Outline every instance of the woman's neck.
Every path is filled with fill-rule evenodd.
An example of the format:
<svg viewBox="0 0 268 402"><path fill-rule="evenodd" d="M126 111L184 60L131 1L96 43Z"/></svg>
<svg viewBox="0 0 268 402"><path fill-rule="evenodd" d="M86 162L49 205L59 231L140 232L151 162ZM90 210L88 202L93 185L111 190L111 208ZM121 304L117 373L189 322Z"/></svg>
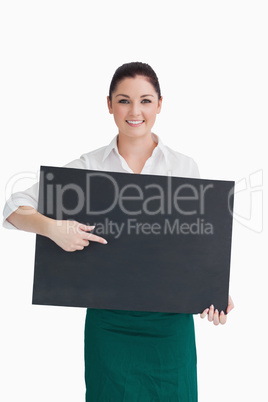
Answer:
<svg viewBox="0 0 268 402"><path fill-rule="evenodd" d="M152 134L145 136L137 138L129 137L122 135L121 136L119 132L117 143L119 153L126 161L128 165L134 173L140 174L145 164L147 159L152 155L153 151L157 144L152 138Z"/></svg>
<svg viewBox="0 0 268 402"><path fill-rule="evenodd" d="M118 150L120 155L127 160L144 160L144 162L151 156L153 151L157 144L153 139L151 134L146 136L140 137L130 137L123 135L119 133L117 141Z"/></svg>

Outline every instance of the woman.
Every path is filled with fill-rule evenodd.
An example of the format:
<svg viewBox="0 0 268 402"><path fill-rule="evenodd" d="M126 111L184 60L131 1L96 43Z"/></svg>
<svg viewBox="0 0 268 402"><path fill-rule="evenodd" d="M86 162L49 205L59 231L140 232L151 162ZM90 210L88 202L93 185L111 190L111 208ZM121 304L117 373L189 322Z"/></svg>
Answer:
<svg viewBox="0 0 268 402"><path fill-rule="evenodd" d="M197 401L197 382L195 337L193 316L189 314L163 313L119 310L89 309L87 311L85 327L85 366L86 402L108 401L117 402L175 401L192 402ZM113 116L119 132L108 145L83 155L65 167L71 167L142 174L156 174L191 177L199 177L197 165L192 159L175 151L164 145L159 137L151 131L156 119L156 115L160 113L163 99L161 95L158 79L154 71L148 64L137 62L124 64L117 69L112 79L107 102L109 111ZM37 184L23 193L14 193L6 205L4 212L4 226L11 227L40 234L48 237L66 251L78 251L89 245L91 240L106 244L106 239L89 232L94 228L77 222L70 233L67 229L67 222L50 219L37 212ZM226 315L210 306L199 316L206 317L216 325L226 323ZM230 297L227 313L234 307Z"/></svg>

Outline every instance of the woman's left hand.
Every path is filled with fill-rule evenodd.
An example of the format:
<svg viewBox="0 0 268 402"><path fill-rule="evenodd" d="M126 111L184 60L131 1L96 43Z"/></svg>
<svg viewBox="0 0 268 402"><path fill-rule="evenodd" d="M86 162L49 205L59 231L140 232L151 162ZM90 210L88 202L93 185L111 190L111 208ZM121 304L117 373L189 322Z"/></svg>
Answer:
<svg viewBox="0 0 268 402"><path fill-rule="evenodd" d="M205 309L200 315L200 316L202 319L206 317L207 316L208 317L208 321L212 322L213 320L214 325L225 324L227 320L227 315L234 307L234 304L232 299L230 295L229 294L229 298L227 310L227 314L223 314L225 313L222 310L220 314L217 308L214 312L214 306L212 305L211 304L210 308Z"/></svg>

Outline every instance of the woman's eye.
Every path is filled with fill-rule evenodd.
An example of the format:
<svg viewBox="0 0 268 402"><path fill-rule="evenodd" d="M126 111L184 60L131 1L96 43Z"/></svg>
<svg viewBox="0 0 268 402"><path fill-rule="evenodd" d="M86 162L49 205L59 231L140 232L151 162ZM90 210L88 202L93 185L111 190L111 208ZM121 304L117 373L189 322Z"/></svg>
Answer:
<svg viewBox="0 0 268 402"><path fill-rule="evenodd" d="M126 99L123 99L119 100L119 103L122 103L125 104L130 102ZM142 103L150 103L152 102L148 99L144 99L143 98Z"/></svg>

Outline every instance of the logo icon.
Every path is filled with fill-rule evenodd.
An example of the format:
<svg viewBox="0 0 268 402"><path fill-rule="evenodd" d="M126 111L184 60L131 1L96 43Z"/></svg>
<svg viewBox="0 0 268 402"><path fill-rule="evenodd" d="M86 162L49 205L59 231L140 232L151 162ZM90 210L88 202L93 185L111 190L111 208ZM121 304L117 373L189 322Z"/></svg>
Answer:
<svg viewBox="0 0 268 402"><path fill-rule="evenodd" d="M244 178L235 183L235 188L234 190L235 198L233 214L233 218L242 225L252 231L260 234L263 230L263 170L261 169L252 173L246 178ZM229 195L229 199L233 194L233 193Z"/></svg>

